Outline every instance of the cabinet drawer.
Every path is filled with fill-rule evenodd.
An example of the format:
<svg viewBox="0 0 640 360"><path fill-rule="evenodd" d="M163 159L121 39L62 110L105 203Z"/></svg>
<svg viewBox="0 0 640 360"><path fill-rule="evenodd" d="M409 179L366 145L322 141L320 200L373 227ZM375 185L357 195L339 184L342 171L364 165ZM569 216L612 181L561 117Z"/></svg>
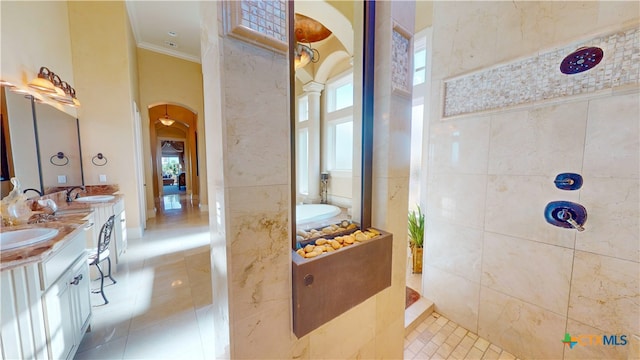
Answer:
<svg viewBox="0 0 640 360"><path fill-rule="evenodd" d="M41 289L44 291L56 281L79 257L85 257L85 242L86 244L84 233L78 233L73 239L69 240L65 246L53 255L40 264L41 280Z"/></svg>

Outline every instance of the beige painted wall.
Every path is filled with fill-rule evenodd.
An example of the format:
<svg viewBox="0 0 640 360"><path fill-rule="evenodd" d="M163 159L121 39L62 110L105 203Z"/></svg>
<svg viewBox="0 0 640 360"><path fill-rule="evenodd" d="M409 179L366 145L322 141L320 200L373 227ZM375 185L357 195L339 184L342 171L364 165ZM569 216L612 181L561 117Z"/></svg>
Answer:
<svg viewBox="0 0 640 360"><path fill-rule="evenodd" d="M163 103L168 103L185 107L196 113L198 121L197 127L199 160L200 165L199 174L199 185L201 208L206 209L208 204L207 195L207 172L204 141L204 108L202 78L202 68L200 64L139 48L137 52L140 93L140 101L139 105L143 126L144 148L144 159L151 159L151 149L149 123L153 123L157 119L150 120L148 108ZM154 207L153 198L153 187L147 182L147 206L148 212L151 216ZM153 179L152 164L149 160L145 165L145 179Z"/></svg>
<svg viewBox="0 0 640 360"><path fill-rule="evenodd" d="M422 30L426 28L431 26L433 21L433 1L419 0L415 2L415 34Z"/></svg>
<svg viewBox="0 0 640 360"><path fill-rule="evenodd" d="M67 2L24 2L14 1L0 3L0 27L2 35L0 58L0 78L24 89L31 80L36 77L40 67L45 66L71 85L75 86L71 57L71 44L69 36ZM35 144L30 104L23 96L9 93L8 98L8 114L11 131L11 141L13 150L15 174L21 181L24 188L40 188L35 153ZM76 109L66 106L56 105L54 107L76 118ZM17 105L11 105L13 98L17 99ZM44 27L48 31L41 31ZM32 25L39 24L38 28Z"/></svg>
<svg viewBox="0 0 640 360"><path fill-rule="evenodd" d="M132 38L125 6L123 2L69 2L69 26L72 43L73 69L76 80L76 89L81 96L82 106L77 112L81 121L81 131L84 169L86 185L99 184L99 175L106 175L108 184L118 184L121 192L126 196L125 206L130 237L142 234L139 208L138 191L135 175L133 120L133 101L135 101L135 69L129 65L135 60L131 47ZM107 165L99 167L92 164L90 159L98 153L103 153L108 160Z"/></svg>
<svg viewBox="0 0 640 360"><path fill-rule="evenodd" d="M71 58L71 43L69 35L67 3L63 1L45 1L39 2L3 1L0 6L1 16L0 24L2 36L0 60L1 59L1 74L2 80L9 81L15 85L25 88L28 83L37 76L40 67L45 66L58 75L63 80L75 87L74 76ZM77 112L73 107L56 105L57 108L75 117ZM82 97L81 92L77 96Z"/></svg>

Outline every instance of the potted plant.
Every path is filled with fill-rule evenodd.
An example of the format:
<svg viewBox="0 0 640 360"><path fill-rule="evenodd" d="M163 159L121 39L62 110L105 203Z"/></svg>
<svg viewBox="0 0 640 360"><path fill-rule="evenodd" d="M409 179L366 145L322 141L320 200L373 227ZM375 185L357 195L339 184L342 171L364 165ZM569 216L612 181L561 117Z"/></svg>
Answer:
<svg viewBox="0 0 640 360"><path fill-rule="evenodd" d="M420 206L417 206L417 210L410 211L408 217L408 229L409 245L412 251L412 273L421 273L422 271L423 244L425 225L425 217L421 210Z"/></svg>

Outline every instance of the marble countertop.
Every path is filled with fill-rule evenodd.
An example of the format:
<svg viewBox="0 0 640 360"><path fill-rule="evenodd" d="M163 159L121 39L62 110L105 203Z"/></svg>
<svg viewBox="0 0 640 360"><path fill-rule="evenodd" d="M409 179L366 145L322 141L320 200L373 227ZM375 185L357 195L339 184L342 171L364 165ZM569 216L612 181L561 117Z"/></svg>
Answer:
<svg viewBox="0 0 640 360"><path fill-rule="evenodd" d="M123 194L114 194L115 198L113 200L105 202L87 202L89 203L75 202L68 203L64 200L64 196L57 194L47 195L38 199L53 198L56 202L58 214L67 211L72 211L74 212L61 215L54 215L54 220L42 223L30 224L24 224L12 226L0 226L0 233L23 229L36 228L57 228L59 232L57 236L49 240L18 248L0 251L0 271L2 271L37 262L41 262L62 248L63 248L67 241L71 239L84 230L87 223L86 217L96 208L112 206L124 198Z"/></svg>
<svg viewBox="0 0 640 360"><path fill-rule="evenodd" d="M41 262L63 247L67 241L71 239L84 230L87 222L84 218L93 211L89 208L86 213L78 213L71 215L57 216L58 220L35 224L25 224L0 228L0 233L10 232L10 231L33 228L51 228L58 229L59 232L57 236L49 240L30 245L8 250L2 250L0 253L0 271L2 271L37 262Z"/></svg>

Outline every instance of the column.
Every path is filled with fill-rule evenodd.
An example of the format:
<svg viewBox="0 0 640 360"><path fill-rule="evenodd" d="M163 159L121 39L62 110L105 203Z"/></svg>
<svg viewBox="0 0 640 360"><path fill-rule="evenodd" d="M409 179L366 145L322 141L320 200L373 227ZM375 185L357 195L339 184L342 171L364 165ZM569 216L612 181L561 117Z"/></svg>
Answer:
<svg viewBox="0 0 640 360"><path fill-rule="evenodd" d="M308 195L304 202L307 203L320 203L320 190L321 154L320 133L321 129L320 98L321 93L324 88L324 84L312 81L310 81L303 86L304 94L308 95L308 130L309 134L308 145L308 156L309 172L308 177L309 181L308 188Z"/></svg>

